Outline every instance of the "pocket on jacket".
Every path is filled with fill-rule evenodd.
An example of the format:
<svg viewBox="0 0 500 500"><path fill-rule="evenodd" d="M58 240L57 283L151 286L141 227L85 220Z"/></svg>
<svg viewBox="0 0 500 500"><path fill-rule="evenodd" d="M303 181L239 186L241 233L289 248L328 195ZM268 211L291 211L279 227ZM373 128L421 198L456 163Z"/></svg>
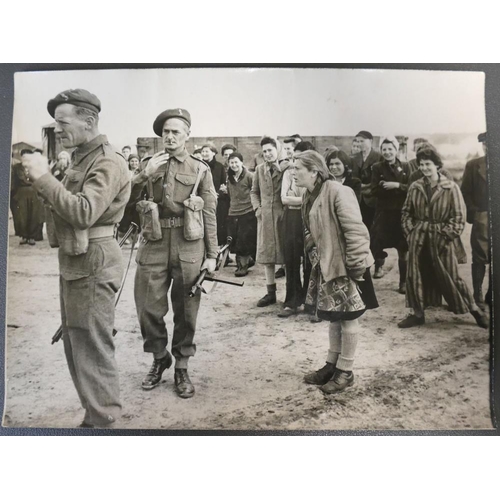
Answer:
<svg viewBox="0 0 500 500"><path fill-rule="evenodd" d="M175 180L173 198L175 202L181 203L187 199L188 199L192 192L196 181L196 176L194 175L177 173L175 176Z"/></svg>

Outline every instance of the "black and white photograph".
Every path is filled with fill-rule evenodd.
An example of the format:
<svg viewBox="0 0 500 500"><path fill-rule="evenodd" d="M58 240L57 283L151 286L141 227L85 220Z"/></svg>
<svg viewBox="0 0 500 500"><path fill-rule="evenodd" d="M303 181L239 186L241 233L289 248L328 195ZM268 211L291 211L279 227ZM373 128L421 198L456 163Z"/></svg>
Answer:
<svg viewBox="0 0 500 500"><path fill-rule="evenodd" d="M8 230L5 404L2 425L9 428L218 431L460 431L493 429L490 378L492 292L488 172L488 133L486 124L484 72L466 71L306 68L163 68L23 72L15 73Z"/></svg>

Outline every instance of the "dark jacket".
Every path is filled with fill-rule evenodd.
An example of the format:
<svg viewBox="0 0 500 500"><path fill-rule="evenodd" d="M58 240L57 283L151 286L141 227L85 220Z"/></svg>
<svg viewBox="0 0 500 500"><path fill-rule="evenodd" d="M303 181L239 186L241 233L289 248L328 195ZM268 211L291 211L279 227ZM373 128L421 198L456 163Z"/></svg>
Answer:
<svg viewBox="0 0 500 500"><path fill-rule="evenodd" d="M226 171L224 165L217 161L214 157L208 164L211 170L213 181L216 192L219 193L220 187L222 184L226 184Z"/></svg>
<svg viewBox="0 0 500 500"><path fill-rule="evenodd" d="M486 157L483 157L472 160L466 164L462 181L461 189L467 209L467 222L472 223L474 219L475 212L482 212L488 210L488 193Z"/></svg>
<svg viewBox="0 0 500 500"><path fill-rule="evenodd" d="M408 164L396 159L395 164L391 165L384 160L372 166L371 193L377 200L377 209L399 210L402 208L406 198L408 187L409 178L411 173ZM384 189L380 184L382 181L393 182L399 182L400 188L389 190Z"/></svg>
<svg viewBox="0 0 500 500"><path fill-rule="evenodd" d="M377 163L383 160L383 157L377 152L372 149L366 159L367 160L363 160L363 156L361 152L357 154L353 157L353 165L352 174L354 178L360 179L363 184L368 184L371 182L371 178L372 166Z"/></svg>

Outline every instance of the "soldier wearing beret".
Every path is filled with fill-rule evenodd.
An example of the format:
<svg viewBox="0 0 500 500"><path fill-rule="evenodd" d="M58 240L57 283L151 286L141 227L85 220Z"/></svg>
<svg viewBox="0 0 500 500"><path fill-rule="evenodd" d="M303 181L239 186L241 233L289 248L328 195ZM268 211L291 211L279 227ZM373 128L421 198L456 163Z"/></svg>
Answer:
<svg viewBox="0 0 500 500"><path fill-rule="evenodd" d="M461 189L467 209L467 222L472 224L471 239L470 239L472 250L472 274L474 298L477 304L481 309L485 309L485 304L482 289L486 268L490 261L488 205L487 158L486 132L478 135L478 140L482 145L485 154L481 157L470 161L466 164L462 181ZM487 294L490 295L490 289Z"/></svg>
<svg viewBox="0 0 500 500"><path fill-rule="evenodd" d="M151 390L160 383L163 372L171 366L173 354L175 361L174 380L177 394L184 399L194 396L194 388L187 371L189 358L195 354L196 348L194 339L200 296L189 297L189 292L203 268L211 272L215 271L217 253L216 194L210 168L202 161L188 154L185 144L190 134L191 118L188 111L179 108L164 111L156 119L153 126L155 134L162 137L165 150L154 155L149 161L146 167L135 179L134 191L139 192L146 184L152 188L150 195L159 206L162 237L159 241L147 241L141 244L137 257L137 270L135 280L135 300L145 351L153 354L154 359L151 369L142 382L142 389ZM204 238L188 242L184 236L184 202L192 193L201 168L202 174L197 193L203 200ZM171 348L172 356L167 350L168 339L164 318L169 309L167 293L171 289L174 326Z"/></svg>
<svg viewBox="0 0 500 500"><path fill-rule="evenodd" d="M52 208L59 249L60 281L60 297L64 348L71 375L85 413L81 427L108 427L118 418L121 410L118 371L114 353L113 334L115 294L119 288L123 273L122 254L114 235L114 225L121 220L130 192L130 183L127 165L123 157L112 148L105 135L99 134L98 125L101 104L97 97L85 90L77 89L60 93L48 102L48 112L56 121L55 133L66 149L74 148L71 164L62 183L49 172L48 160L39 154L33 154L27 163L34 188Z"/></svg>

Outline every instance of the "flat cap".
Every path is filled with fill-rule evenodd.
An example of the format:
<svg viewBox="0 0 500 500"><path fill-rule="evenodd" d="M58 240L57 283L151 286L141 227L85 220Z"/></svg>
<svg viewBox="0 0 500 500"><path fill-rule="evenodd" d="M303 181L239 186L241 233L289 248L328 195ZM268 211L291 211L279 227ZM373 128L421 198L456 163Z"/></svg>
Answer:
<svg viewBox="0 0 500 500"><path fill-rule="evenodd" d="M99 113L101 110L101 102L95 95L83 89L70 89L60 93L48 102L47 109L50 115L54 118L55 116L55 111L58 106L62 104L70 104L88 109Z"/></svg>
<svg viewBox="0 0 500 500"><path fill-rule="evenodd" d="M366 139L373 140L373 136L370 132L366 131L361 131L354 137L362 137Z"/></svg>
<svg viewBox="0 0 500 500"><path fill-rule="evenodd" d="M483 143L487 142L487 134L486 132L478 135L478 142Z"/></svg>
<svg viewBox="0 0 500 500"><path fill-rule="evenodd" d="M180 119L186 122L191 127L191 118L190 114L187 110L180 108L175 108L173 109L169 109L161 113L155 120L153 125L153 129L156 135L160 137L162 136L162 132L163 126L166 120L171 118L175 118Z"/></svg>

